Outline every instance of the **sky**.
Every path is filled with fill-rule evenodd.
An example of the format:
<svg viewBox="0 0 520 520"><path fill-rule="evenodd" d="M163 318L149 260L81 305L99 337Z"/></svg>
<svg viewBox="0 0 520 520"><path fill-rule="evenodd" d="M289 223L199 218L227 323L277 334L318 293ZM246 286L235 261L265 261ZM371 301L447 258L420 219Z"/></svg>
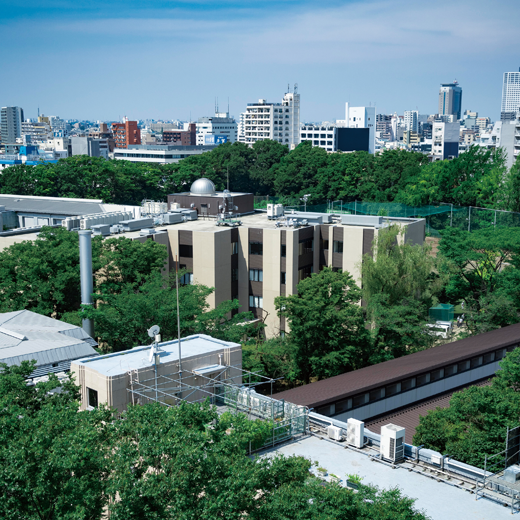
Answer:
<svg viewBox="0 0 520 520"><path fill-rule="evenodd" d="M22 106L26 117L36 117L38 108L46 115L92 120L145 119L171 119L192 120L213 114L217 96L221 112L227 110L228 98L231 114L238 118L248 104L261 98L279 103L287 89L297 84L301 99L301 121L343 120L345 101L354 106L376 106L377 113L403 113L406 109L428 114L437 113L439 85L457 80L463 90L463 110L470 109L494 120L499 118L503 72L520 70L520 46L518 40L520 0L438 0L434 1L332 0L325 2L302 0L192 0L114 0L0 0L0 106Z"/></svg>

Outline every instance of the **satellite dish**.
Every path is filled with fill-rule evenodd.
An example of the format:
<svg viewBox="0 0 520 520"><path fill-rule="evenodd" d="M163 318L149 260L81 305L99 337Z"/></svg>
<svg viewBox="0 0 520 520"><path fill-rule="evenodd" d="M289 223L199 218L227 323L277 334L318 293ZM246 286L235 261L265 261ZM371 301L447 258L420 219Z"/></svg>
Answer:
<svg viewBox="0 0 520 520"><path fill-rule="evenodd" d="M153 325L148 331L148 333L149 337L154 338L160 331L160 327L157 325Z"/></svg>

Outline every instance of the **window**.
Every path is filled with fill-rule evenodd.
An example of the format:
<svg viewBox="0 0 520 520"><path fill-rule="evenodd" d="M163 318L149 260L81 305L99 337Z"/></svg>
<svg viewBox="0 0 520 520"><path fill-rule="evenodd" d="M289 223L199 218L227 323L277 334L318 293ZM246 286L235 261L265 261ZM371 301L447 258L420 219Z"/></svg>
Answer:
<svg viewBox="0 0 520 520"><path fill-rule="evenodd" d="M433 371L432 371L430 375L430 382L433 382L443 378L444 376L444 370L442 369L438 369Z"/></svg>
<svg viewBox="0 0 520 520"><path fill-rule="evenodd" d="M445 377L448 377L453 375L457 373L457 365L455 364L456 365L451 365L447 367L444 369L444 373Z"/></svg>
<svg viewBox="0 0 520 520"><path fill-rule="evenodd" d="M180 245L179 248L179 255L180 257L191 258L193 257L193 246L191 245Z"/></svg>
<svg viewBox="0 0 520 520"><path fill-rule="evenodd" d="M354 408L357 407L364 405L366 402L366 394L360 394L362 395L354 396L352 400L352 405Z"/></svg>
<svg viewBox="0 0 520 520"><path fill-rule="evenodd" d="M232 268L231 273L231 280L234 281L238 281L238 268Z"/></svg>
<svg viewBox="0 0 520 520"><path fill-rule="evenodd" d="M182 275L179 280L180 285L192 285L193 283L193 273L187 273L183 275Z"/></svg>
<svg viewBox="0 0 520 520"><path fill-rule="evenodd" d="M249 298L249 307L252 308L263 308L263 297L261 296L256 296L250 295Z"/></svg>
<svg viewBox="0 0 520 520"><path fill-rule="evenodd" d="M313 251L313 239L309 239L299 243L299 255L302 255Z"/></svg>
<svg viewBox="0 0 520 520"><path fill-rule="evenodd" d="M98 408L98 393L97 391L87 387L87 391L88 405L94 408Z"/></svg>
<svg viewBox="0 0 520 520"><path fill-rule="evenodd" d="M329 240L323 239L322 238L321 245L321 249L326 250L330 249L329 248Z"/></svg>
<svg viewBox="0 0 520 520"><path fill-rule="evenodd" d="M343 253L343 241L334 241L333 244L333 252L336 253Z"/></svg>
<svg viewBox="0 0 520 520"><path fill-rule="evenodd" d="M426 384L430 382L430 374L428 373L426 374L424 374L417 376L416 381L416 386L418 387Z"/></svg>
<svg viewBox="0 0 520 520"><path fill-rule="evenodd" d="M383 388L379 388L374 390L370 391L369 396L369 402L371 402L376 401L385 397L385 389Z"/></svg>
<svg viewBox="0 0 520 520"><path fill-rule="evenodd" d="M238 254L238 242L232 242L231 245L231 254Z"/></svg>
<svg viewBox="0 0 520 520"><path fill-rule="evenodd" d="M398 393L401 391L401 387L400 383L396 383L394 384L388 385L385 390L385 397L389 397Z"/></svg>
<svg viewBox="0 0 520 520"><path fill-rule="evenodd" d="M493 362L495 359L495 353L493 352L486 354L483 357L483 363L486 364Z"/></svg>
<svg viewBox="0 0 520 520"><path fill-rule="evenodd" d="M286 257L286 244L281 244L281 257Z"/></svg>
<svg viewBox="0 0 520 520"><path fill-rule="evenodd" d="M463 372L470 369L470 362L468 359L467 361L463 361L457 364L457 373Z"/></svg>
<svg viewBox="0 0 520 520"><path fill-rule="evenodd" d="M479 357L472 358L471 361L471 369L475 368L481 365L482 365L482 356L477 356Z"/></svg>
<svg viewBox="0 0 520 520"><path fill-rule="evenodd" d="M259 242L251 242L249 245L249 251L251 255L263 255L263 243Z"/></svg>
<svg viewBox="0 0 520 520"><path fill-rule="evenodd" d="M313 266L308 266L302 268L298 270L298 282L299 282L304 279L310 277L313 272Z"/></svg>
<svg viewBox="0 0 520 520"><path fill-rule="evenodd" d="M255 269L251 269L249 273L249 279L250 281L261 282L263 281L263 271L261 270Z"/></svg>
<svg viewBox="0 0 520 520"><path fill-rule="evenodd" d="M335 403L335 409L336 413L339 413L347 410L352 408L352 399L344 399Z"/></svg>
<svg viewBox="0 0 520 520"><path fill-rule="evenodd" d="M501 349L497 351L496 352L495 359L498 360L500 360L504 358L506 354L506 349Z"/></svg>

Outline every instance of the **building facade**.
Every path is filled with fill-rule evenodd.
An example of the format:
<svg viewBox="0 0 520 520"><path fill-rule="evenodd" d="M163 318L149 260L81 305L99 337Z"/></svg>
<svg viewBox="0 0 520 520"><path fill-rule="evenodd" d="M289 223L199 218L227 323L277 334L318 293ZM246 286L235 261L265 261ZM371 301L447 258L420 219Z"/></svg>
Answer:
<svg viewBox="0 0 520 520"><path fill-rule="evenodd" d="M193 155L197 155L213 150L216 146L187 146L160 144L155 145L132 145L124 149L118 148L114 150L114 159L118 159L127 160L133 162L140 162L162 164L176 163L183 159Z"/></svg>
<svg viewBox="0 0 520 520"><path fill-rule="evenodd" d="M8 143L15 143L17 138L20 138L22 134L22 124L24 117L23 109L19 107L2 107L0 111L0 141L5 144Z"/></svg>
<svg viewBox="0 0 520 520"><path fill-rule="evenodd" d="M345 105L345 120L340 120L337 122L339 127L354 128L367 128L369 131L369 146L368 150L371 154L375 153L376 114L375 111L376 111L375 107L350 107L348 101Z"/></svg>
<svg viewBox="0 0 520 520"><path fill-rule="evenodd" d="M130 121L126 120L122 123L112 123L112 131L114 136L115 144L115 148L127 148L131 145L137 145L141 144L141 140L140 129L138 128L137 121Z"/></svg>
<svg viewBox="0 0 520 520"><path fill-rule="evenodd" d="M166 144L174 144L182 146L194 146L197 144L196 137L196 123L188 123L186 130L175 129L163 130L161 136L162 134L162 142Z"/></svg>
<svg viewBox="0 0 520 520"><path fill-rule="evenodd" d="M417 133L418 133L418 115L419 117L418 111L416 111L410 110L412 111L405 111L404 114L404 119L405 131L411 131Z"/></svg>
<svg viewBox="0 0 520 520"><path fill-rule="evenodd" d="M36 122L24 121L21 125L21 136L30 136L30 141L33 143L43 143L47 141L53 137L52 129L49 123L44 121Z"/></svg>
<svg viewBox="0 0 520 520"><path fill-rule="evenodd" d="M520 67L518 72L504 72L503 82L501 108L501 120L506 121L515 119L516 113L520 111Z"/></svg>
<svg viewBox="0 0 520 520"><path fill-rule="evenodd" d="M322 148L329 152L336 152L336 126L329 124L316 125L310 124L302 124L300 131L300 141L310 141L314 146Z"/></svg>
<svg viewBox="0 0 520 520"><path fill-rule="evenodd" d="M82 136L84 137L72 137L71 139L72 155L87 155L91 157L102 157L108 160L109 148L108 139L97 139L90 137Z"/></svg>
<svg viewBox="0 0 520 520"><path fill-rule="evenodd" d="M243 118L243 133L239 135L239 141L249 145L255 144L253 142L269 139L277 141L293 149L300 143L300 95L296 91L286 93L281 103L268 103L265 99L261 99L256 103L249 103Z"/></svg>
<svg viewBox="0 0 520 520"><path fill-rule="evenodd" d="M451 159L459 156L460 125L458 122L452 123L434 122L432 128L432 150L433 160L438 160Z"/></svg>
<svg viewBox="0 0 520 520"><path fill-rule="evenodd" d="M196 125L196 145L216 144L220 144L224 142L228 142L233 143L237 141L237 134L238 126L234 118L229 115L229 112L221 113L216 111L214 117L204 117L199 119Z"/></svg>
<svg viewBox="0 0 520 520"><path fill-rule="evenodd" d="M455 120L460 120L462 113L462 90L457 81L452 82L454 83L442 84L439 93L439 108L438 114L441 116L453 116Z"/></svg>

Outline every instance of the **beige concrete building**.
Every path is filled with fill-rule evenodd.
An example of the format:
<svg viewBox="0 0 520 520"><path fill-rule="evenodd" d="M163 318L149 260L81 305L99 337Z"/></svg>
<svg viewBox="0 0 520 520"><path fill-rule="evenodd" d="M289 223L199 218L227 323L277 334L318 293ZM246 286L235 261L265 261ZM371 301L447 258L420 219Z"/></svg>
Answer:
<svg viewBox="0 0 520 520"><path fill-rule="evenodd" d="M202 401L213 396L223 384L232 385L240 385L242 381L242 350L239 344L218 340L203 334L185 337L181 339L182 378L179 373L179 349L177 340L159 343L157 350L152 353L152 346L140 346L127 351L73 361L70 366L76 382L81 388L82 410L94 408L103 403L107 404L120 412L124 411L130 403L139 404L156 401L169 405L176 405L181 398L191 402Z"/></svg>

